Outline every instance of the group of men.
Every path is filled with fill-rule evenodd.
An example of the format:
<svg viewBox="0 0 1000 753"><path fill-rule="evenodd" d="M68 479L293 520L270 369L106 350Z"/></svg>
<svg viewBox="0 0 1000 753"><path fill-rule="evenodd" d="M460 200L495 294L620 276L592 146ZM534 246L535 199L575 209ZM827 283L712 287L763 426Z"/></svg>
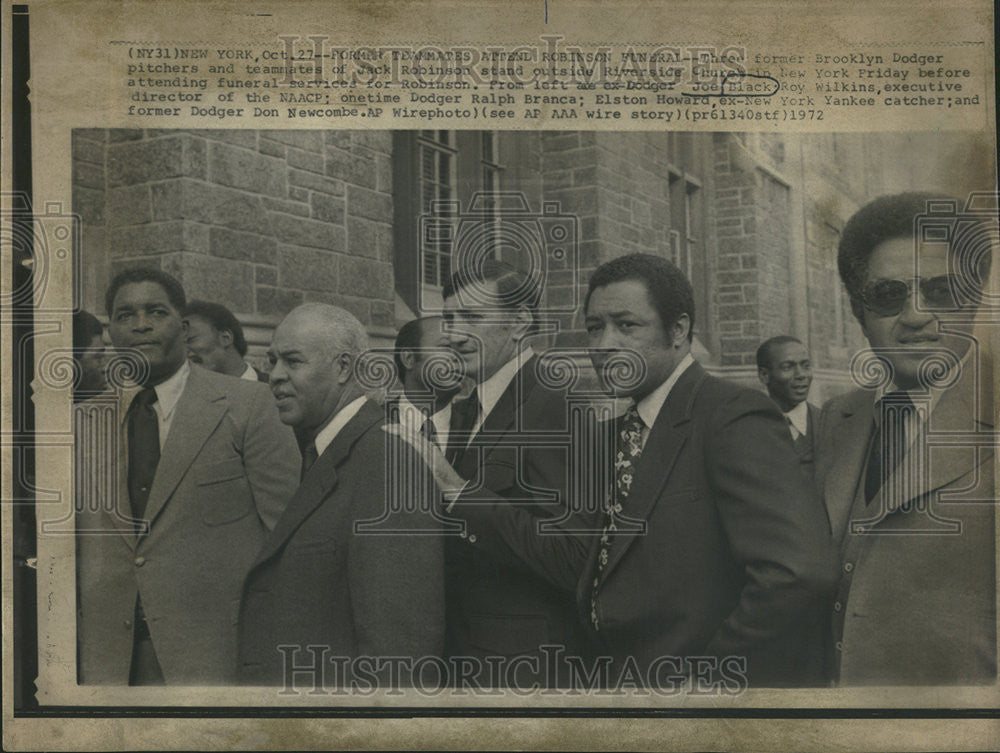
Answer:
<svg viewBox="0 0 1000 753"><path fill-rule="evenodd" d="M400 329L394 353L399 388L383 406L366 395L362 363L370 348L362 324L338 307L308 303L291 311L273 332L267 380L244 362L246 344L237 321L221 306L187 303L179 283L159 270L131 270L116 277L107 291L108 332L115 350L137 356L136 383L115 393L118 420L107 457L120 481L111 499L78 502L78 630L80 683L389 686L434 682L461 688L708 687L736 692L746 687L993 682L997 673L992 418L986 361L970 331L990 257L959 244L931 245L914 236L914 220L933 196L905 194L874 200L848 221L839 249L840 272L858 320L887 379L831 400L821 413L806 402L812 373L805 345L787 335L764 342L758 354L759 376L771 397L712 376L691 356L695 314L692 285L672 263L648 253L617 257L598 267L590 278L583 311L588 354L601 389L626 410L603 422L531 347L543 290L525 274L494 259L457 270L443 290L443 315L417 319ZM927 360L944 351L947 367L930 382ZM98 412L83 410L79 421L97 421Z"/></svg>

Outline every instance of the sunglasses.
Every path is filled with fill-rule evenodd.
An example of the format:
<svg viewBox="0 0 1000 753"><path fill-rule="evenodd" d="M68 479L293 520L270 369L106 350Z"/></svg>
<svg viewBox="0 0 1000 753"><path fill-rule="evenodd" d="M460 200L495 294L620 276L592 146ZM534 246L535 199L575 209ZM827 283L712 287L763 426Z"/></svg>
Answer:
<svg viewBox="0 0 1000 753"><path fill-rule="evenodd" d="M900 314L913 291L914 282L918 283L924 309L935 312L952 312L963 307L956 297L957 283L954 275L943 275L926 279L921 278L908 282L901 280L879 280L866 286L861 296L865 308L877 316L886 317Z"/></svg>

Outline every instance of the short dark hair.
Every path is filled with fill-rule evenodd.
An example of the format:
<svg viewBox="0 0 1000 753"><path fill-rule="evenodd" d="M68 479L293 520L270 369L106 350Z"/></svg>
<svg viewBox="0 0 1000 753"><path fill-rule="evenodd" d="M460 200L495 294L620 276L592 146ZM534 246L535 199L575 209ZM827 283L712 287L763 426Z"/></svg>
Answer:
<svg viewBox="0 0 1000 753"><path fill-rule="evenodd" d="M474 265L470 264L457 269L444 284L442 294L443 300L453 296L460 290L483 285L490 282L496 282L498 296L487 296L487 302L495 304L497 308L504 308L515 310L525 306L532 315L532 324L529 333L537 331L537 315L542 293L542 280L537 276L531 276L503 261L489 257Z"/></svg>
<svg viewBox="0 0 1000 753"><path fill-rule="evenodd" d="M401 358L401 351L410 350L420 348L423 323L428 320L439 317L422 317L407 322L400 328L395 341L393 355L397 373L400 383L405 379L406 369Z"/></svg>
<svg viewBox="0 0 1000 753"><path fill-rule="evenodd" d="M83 309L73 313L72 332L72 338L74 351L82 351L89 347L94 337L103 337L104 326L95 315Z"/></svg>
<svg viewBox="0 0 1000 753"><path fill-rule="evenodd" d="M116 275L112 280L107 290L105 298L106 313L110 316L112 315L114 300L120 288L127 284L150 282L160 285L166 293L170 303L181 315L186 307L186 299L183 287L178 280L171 275L159 269L142 267L126 270Z"/></svg>
<svg viewBox="0 0 1000 753"><path fill-rule="evenodd" d="M868 265L874 249L883 242L898 238L915 238L917 218L927 216L930 207L929 202L953 204L957 210L950 225L948 238L954 241L959 220L967 224L971 218L960 213L961 204L957 199L931 192L907 192L879 197L860 208L848 221L841 235L838 250L838 267L840 276L850 299L853 313L859 321L863 321L864 313L862 294L867 281ZM958 257L958 269L971 270L975 265L982 280L989 274L990 254L988 247L985 255L977 243L949 242L949 253ZM938 223L948 223L947 217L940 217ZM977 233L962 233L963 237L977 236Z"/></svg>
<svg viewBox="0 0 1000 753"><path fill-rule="evenodd" d="M773 350L776 347L790 343L795 343L802 344L801 340L791 335L777 335L761 343L756 352L756 361L758 368L767 369L771 368L771 361Z"/></svg>
<svg viewBox="0 0 1000 753"><path fill-rule="evenodd" d="M689 281L677 266L665 258L646 253L635 253L615 258L597 268L591 277L584 304L584 311L588 308L591 296L595 289L617 282L629 280L640 281L645 285L650 302L658 314L664 331L677 322L682 314L687 314L690 322L688 337L689 343L693 338L695 313L693 289Z"/></svg>
<svg viewBox="0 0 1000 753"><path fill-rule="evenodd" d="M247 343L241 326L234 314L227 308L221 304L199 300L193 300L184 309L184 319L195 315L208 321L217 331L229 330L232 335L235 349L242 358L247 352Z"/></svg>

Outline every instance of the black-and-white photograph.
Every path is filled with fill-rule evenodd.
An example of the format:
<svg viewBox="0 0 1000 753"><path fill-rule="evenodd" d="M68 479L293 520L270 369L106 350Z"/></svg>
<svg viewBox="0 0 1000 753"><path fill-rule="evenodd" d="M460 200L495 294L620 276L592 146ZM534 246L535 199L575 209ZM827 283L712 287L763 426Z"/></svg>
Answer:
<svg viewBox="0 0 1000 753"><path fill-rule="evenodd" d="M963 132L853 133L401 130L161 130L78 128L72 131L72 212L80 217L78 311L74 316L76 679L79 686L254 686L288 694L391 691L489 698L498 693L640 691L654 699L694 694L734 697L749 689L991 685L997 677L993 386L987 331L980 314L1000 304L988 281L996 231L995 167L980 134Z"/></svg>

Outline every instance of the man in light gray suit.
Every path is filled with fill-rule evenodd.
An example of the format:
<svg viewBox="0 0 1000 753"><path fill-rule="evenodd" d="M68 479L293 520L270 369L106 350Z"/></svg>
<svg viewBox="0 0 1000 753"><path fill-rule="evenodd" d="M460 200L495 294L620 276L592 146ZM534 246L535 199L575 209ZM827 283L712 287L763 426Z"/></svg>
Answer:
<svg viewBox="0 0 1000 753"><path fill-rule="evenodd" d="M106 400L118 400L117 424L106 436L120 450L100 456L100 446L77 456L111 466L82 468L78 473L111 473L117 495L106 499L78 499L78 620L79 682L86 684L225 684L234 680L236 661L236 625L241 584L266 534L276 523L297 485L300 458L293 432L281 423L273 399L265 385L208 371L186 361L183 289L175 279L159 270L137 269L116 276L105 296L113 346L137 358L137 384ZM97 414L83 411L81 438L96 437L98 427L85 427Z"/></svg>
<svg viewBox="0 0 1000 753"><path fill-rule="evenodd" d="M830 646L835 679L842 685L944 685L992 683L997 680L994 450L996 443L989 358L973 334L974 318L989 271L991 250L988 231L956 207L957 203L932 194L911 193L882 197L861 208L845 226L839 248L840 273L875 360L854 371L882 376L878 383L832 399L823 409L817 439L816 481L822 492L841 560L839 588L830 609Z"/></svg>

